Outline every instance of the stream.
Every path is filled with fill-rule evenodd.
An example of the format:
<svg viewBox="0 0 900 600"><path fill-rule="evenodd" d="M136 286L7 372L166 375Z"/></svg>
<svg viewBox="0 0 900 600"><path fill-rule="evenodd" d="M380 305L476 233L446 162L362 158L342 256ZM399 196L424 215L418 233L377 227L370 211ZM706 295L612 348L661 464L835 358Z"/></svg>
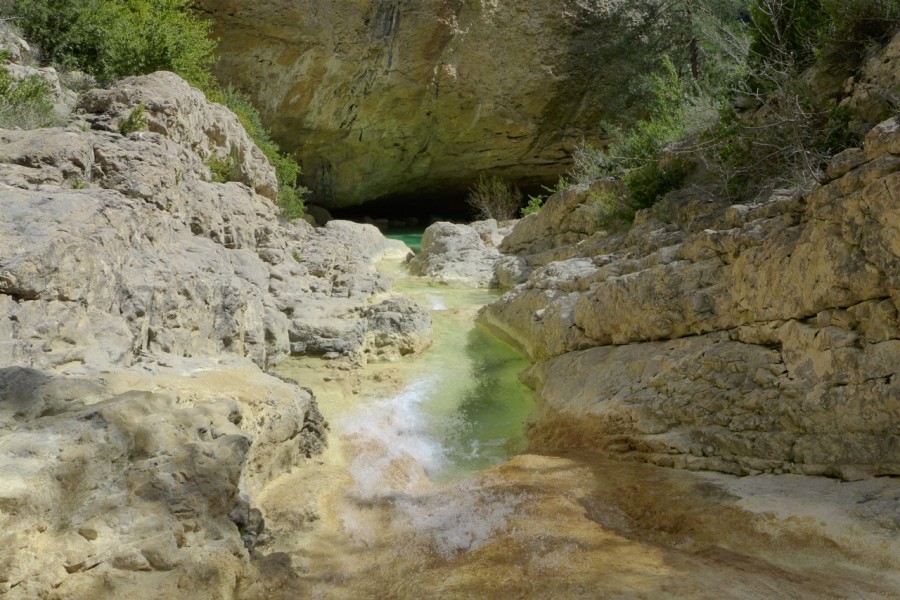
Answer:
<svg viewBox="0 0 900 600"><path fill-rule="evenodd" d="M392 291L410 296L432 311L434 344L419 356L362 367L340 360L297 358L282 363L278 372L312 387L330 427L325 453L267 486L257 497L271 540L264 546L264 554L289 558L291 577L270 581L272 597L344 600L448 598L807 598L888 597L900 587L900 543L870 528L865 514L835 522L835 506L859 506L858 495L890 504L891 482L862 482L863 489L820 478L785 476L739 478L719 473L691 473L575 452L557 456L528 455L523 423L534 407L533 393L517 380L528 363L512 350L473 324L477 308L497 297L497 292L436 286L405 274L405 264L381 265L397 277ZM873 501L873 516L883 508Z"/></svg>
<svg viewBox="0 0 900 600"><path fill-rule="evenodd" d="M361 591L355 586L387 566L376 557L388 550L394 567L412 562L419 571L422 560L444 560L487 543L493 531L503 527L523 499L520 494L502 498L476 485L467 476L502 462L527 447L523 423L534 406L533 393L517 377L530 364L516 352L473 323L477 309L500 296L495 290L450 288L407 275L405 264L384 263L378 267L397 277L391 291L413 298L431 312L434 342L424 353L392 363L374 363L361 368L313 358L297 358L284 362L278 369L283 375L312 384L320 407L330 425L329 442L315 475L304 474L303 493L290 492L295 485L290 476L270 487L262 498L269 514L311 504L318 521L278 535L282 550L306 549L300 558L315 576L313 597L380 597L380 591ZM418 239L408 236L406 243L417 246ZM309 478L318 481L310 491ZM347 590L345 579L355 582Z"/></svg>

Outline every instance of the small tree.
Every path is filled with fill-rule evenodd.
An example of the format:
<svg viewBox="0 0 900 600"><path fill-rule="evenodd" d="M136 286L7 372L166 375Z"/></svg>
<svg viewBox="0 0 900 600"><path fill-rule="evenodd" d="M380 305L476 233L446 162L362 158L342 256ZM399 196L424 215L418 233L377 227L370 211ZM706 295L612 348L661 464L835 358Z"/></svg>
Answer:
<svg viewBox="0 0 900 600"><path fill-rule="evenodd" d="M523 196L518 187L496 176L489 177L482 173L477 183L470 189L467 201L470 206L477 211L477 217L485 219L491 218L501 221L515 219L523 200Z"/></svg>

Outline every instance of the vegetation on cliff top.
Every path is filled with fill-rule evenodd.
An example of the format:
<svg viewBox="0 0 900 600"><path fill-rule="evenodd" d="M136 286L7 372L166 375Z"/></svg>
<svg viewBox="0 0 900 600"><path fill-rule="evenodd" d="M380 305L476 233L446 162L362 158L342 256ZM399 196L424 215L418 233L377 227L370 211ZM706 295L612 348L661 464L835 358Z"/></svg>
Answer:
<svg viewBox="0 0 900 600"><path fill-rule="evenodd" d="M278 202L285 218L292 219L302 215L305 189L296 183L301 167L289 155L282 153L263 124L260 114L247 97L232 89L223 89L210 70L215 60L216 41L210 38L210 24L191 11L191 0L0 0L0 14L9 19L38 50L41 62L64 70L85 72L104 85L127 76L148 74L160 70L172 71L205 92L210 99L224 104L236 113L242 124L276 169L279 186ZM22 95L29 102L42 106L47 102L48 91L41 92L36 82L20 83L11 87L0 82L0 117L6 104L22 105ZM19 122L19 126L39 126L44 124ZM19 114L10 109L6 113Z"/></svg>
<svg viewBox="0 0 900 600"><path fill-rule="evenodd" d="M758 0L724 3L707 0L678 0L667 4L671 12L663 15L646 9L640 26L663 19L672 42L663 47L656 72L641 79L650 101L644 117L622 128L603 123L611 142L603 148L580 148L575 152L574 180L585 183L602 177L620 177L627 185L626 197L600 199L608 210L601 210L610 226L630 221L637 210L651 206L661 196L683 186L693 171L692 182L709 193L748 201L776 187L803 185L820 178L828 156L858 143L864 128L840 102L840 90L820 90L822 80L841 80L857 72L870 51L889 40L900 26L900 4L893 0Z"/></svg>

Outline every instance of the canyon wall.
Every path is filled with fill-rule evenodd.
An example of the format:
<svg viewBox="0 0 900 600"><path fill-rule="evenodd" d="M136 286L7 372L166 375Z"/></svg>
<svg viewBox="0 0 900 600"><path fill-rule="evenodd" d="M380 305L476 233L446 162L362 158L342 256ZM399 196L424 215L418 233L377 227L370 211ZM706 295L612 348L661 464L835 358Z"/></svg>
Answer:
<svg viewBox="0 0 900 600"><path fill-rule="evenodd" d="M274 170L229 110L210 101L174 74L162 72L128 79L82 96L65 127L31 130L0 130L0 472L0 594L6 598L207 597L270 597L269 583L294 575L288 559L267 550L271 537L253 500L266 484L320 453L327 428L311 390L263 371L291 354L342 356L358 363L416 352L430 342L430 318L408 299L387 297L390 279L373 268L378 257L409 252L403 244L387 240L372 226L335 222L316 230L303 221L293 224L280 219ZM215 181L209 165L228 158L234 162L230 182Z"/></svg>
<svg viewBox="0 0 900 600"><path fill-rule="evenodd" d="M900 324L900 118L884 121L867 135L864 149L850 149L834 157L827 172L828 181L807 194L780 192L757 204L728 206L682 191L668 196L650 210L641 212L630 231L609 235L590 217L596 190L577 186L552 197L540 213L523 218L499 247L506 255L497 262L498 279L514 288L480 313L479 320L537 362L526 378L539 391L539 408L530 425L531 442L539 449L594 448L667 466L748 474L763 472L834 475L846 478L900 474Z"/></svg>
<svg viewBox="0 0 900 600"><path fill-rule="evenodd" d="M595 141L600 121L613 119L622 105L624 84L634 71L623 66L630 53L613 53L614 44L628 43L623 24L610 14L608 0L582 0L498 2L494 0L358 0L336 3L302 0L250 3L233 1L203 0L197 4L211 16L214 34L220 39L218 75L253 97L283 148L294 153L305 171L303 182L313 190L313 201L332 207L354 205L381 197L433 191L466 191L483 170L526 184L554 182L568 168L569 154L578 143Z"/></svg>

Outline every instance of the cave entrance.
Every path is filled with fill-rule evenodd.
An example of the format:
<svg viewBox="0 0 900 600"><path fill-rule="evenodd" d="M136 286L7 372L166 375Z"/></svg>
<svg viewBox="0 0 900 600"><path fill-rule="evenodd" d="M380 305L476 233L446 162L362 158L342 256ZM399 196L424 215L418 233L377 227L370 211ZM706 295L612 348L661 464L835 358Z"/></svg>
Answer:
<svg viewBox="0 0 900 600"><path fill-rule="evenodd" d="M357 206L329 209L334 218L374 224L384 231L415 230L420 231L436 221L470 222L476 219L476 214L466 201L466 191L454 191L444 192L420 192L399 196L386 197Z"/></svg>
<svg viewBox="0 0 900 600"><path fill-rule="evenodd" d="M477 212L467 203L468 188L457 188L440 191L420 191L415 193L385 197L356 206L328 209L332 218L373 224L386 232L399 232L403 230L421 231L433 223L440 221L446 221L458 223L468 223L479 219ZM527 203L529 195L547 195L547 188L536 183L529 186L518 186L522 193L522 207Z"/></svg>

